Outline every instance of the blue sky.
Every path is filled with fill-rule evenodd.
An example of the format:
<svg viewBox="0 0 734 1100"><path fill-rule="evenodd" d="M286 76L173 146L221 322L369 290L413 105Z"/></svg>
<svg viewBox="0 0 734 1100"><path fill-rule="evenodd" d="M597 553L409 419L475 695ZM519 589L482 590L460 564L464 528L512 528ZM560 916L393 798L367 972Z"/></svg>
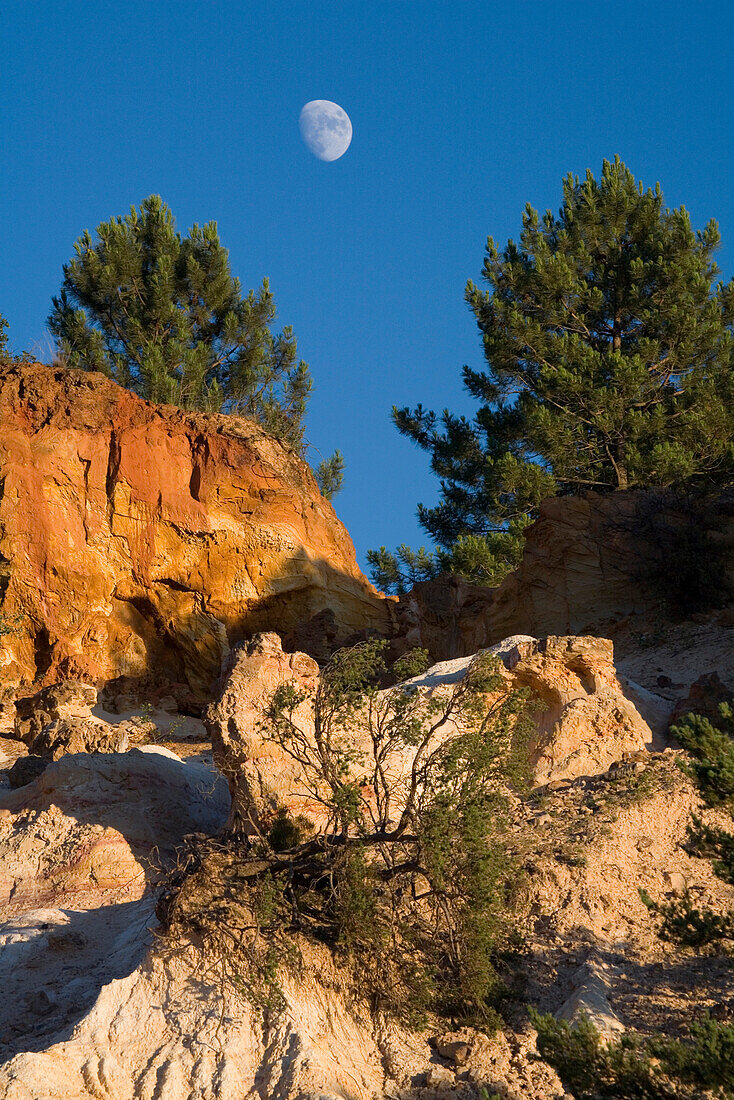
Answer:
<svg viewBox="0 0 734 1100"><path fill-rule="evenodd" d="M0 311L10 320L12 345L50 357L45 321L76 236L155 192L170 204L181 230L213 218L245 289L269 275L282 323L292 324L316 385L309 416L308 439L322 455L341 447L347 462L346 487L335 503L355 542L362 564L367 547L426 541L415 519L416 502L434 503L438 489L424 454L396 433L389 416L392 403L472 411L460 388L461 365L482 363L477 328L462 298L466 279L479 277L487 234L501 242L518 233L523 205L558 208L561 178L619 154L645 185L661 181L668 205L686 204L697 227L716 216L724 239L718 262L727 278L734 274L734 7L729 1L585 0L371 0L250 2L12 0L3 4L0 63L0 212L3 261L0 270ZM332 99L348 110L354 129L353 143L342 159L324 164L306 150L299 135L298 112L311 99Z"/></svg>

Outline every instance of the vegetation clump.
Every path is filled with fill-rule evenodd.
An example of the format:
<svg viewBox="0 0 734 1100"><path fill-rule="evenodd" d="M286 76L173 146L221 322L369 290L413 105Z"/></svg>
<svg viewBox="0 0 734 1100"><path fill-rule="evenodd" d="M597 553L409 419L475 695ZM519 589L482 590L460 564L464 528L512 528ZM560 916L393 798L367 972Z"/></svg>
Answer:
<svg viewBox="0 0 734 1100"><path fill-rule="evenodd" d="M419 650L400 659L389 671L397 686L380 689L387 673L384 641L371 641L335 654L312 693L292 682L280 686L269 701L261 732L299 765L303 804L319 808L319 831L304 817L293 818L282 808L274 817L268 832L224 846L174 883L161 908L168 928L195 931L228 958L229 971L272 977L272 960L293 960L295 944L309 940L328 945L358 976L359 991L378 1009L413 1021L430 1011L492 1027L502 985L496 962L514 936L509 914L518 873L507 853L507 793L526 784L528 736L532 725L529 701L523 692L509 692L493 657L475 657L463 678L444 691L427 693L404 681L425 668L427 655ZM303 723L304 703L311 720Z"/></svg>
<svg viewBox="0 0 734 1100"><path fill-rule="evenodd" d="M689 1040L656 1036L647 1039L626 1035L618 1042L607 1043L585 1016L574 1027L549 1015L540 1015L531 1010L531 1018L538 1032L537 1047L540 1057L555 1068L565 1087L573 1092L575 1100L701 1100L705 1097L729 1100L734 1096L734 1026L707 1018L691 1025Z"/></svg>
<svg viewBox="0 0 734 1100"><path fill-rule="evenodd" d="M734 809L734 714L731 703L722 703L719 707L719 724L715 726L707 716L693 713L686 715L680 723L671 728L671 732L681 746L689 752L692 760L683 766L694 780L706 804L713 807L722 807L730 810Z"/></svg>
<svg viewBox="0 0 734 1100"><path fill-rule="evenodd" d="M476 584L490 587L496 585L521 562L523 545L521 533L530 520L524 517L508 523L507 529L494 532L491 538L473 533L459 535L449 548L439 546L432 553L421 547L416 551L403 543L393 554L384 546L367 552L367 559L370 566L372 579L377 587L388 593L401 595L411 590L414 584L446 573L464 577Z"/></svg>
<svg viewBox="0 0 734 1100"><path fill-rule="evenodd" d="M32 355L26 351L15 353L11 350L8 334L9 324L6 318L0 313L0 365L5 365L17 363L29 363L34 361Z"/></svg>
<svg viewBox="0 0 734 1100"><path fill-rule="evenodd" d="M690 759L681 763L681 767L691 776L707 806L723 809L734 817L734 711L730 702L719 705L719 724L715 725L706 715L690 713L671 729L671 733L690 755ZM734 912L720 913L697 906L689 891L667 903L655 903L643 890L640 895L647 906L660 920L659 933L663 939L706 953L729 951L734 940ZM734 832L705 823L694 814L688 829L688 848L693 856L711 859L714 872L727 883L734 884Z"/></svg>

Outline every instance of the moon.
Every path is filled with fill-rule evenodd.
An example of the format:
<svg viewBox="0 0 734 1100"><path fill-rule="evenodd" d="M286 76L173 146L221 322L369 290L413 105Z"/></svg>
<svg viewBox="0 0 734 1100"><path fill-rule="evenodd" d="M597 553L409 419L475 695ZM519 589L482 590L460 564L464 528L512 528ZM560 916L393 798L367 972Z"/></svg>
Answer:
<svg viewBox="0 0 734 1100"><path fill-rule="evenodd" d="M329 162L340 158L346 151L351 143L353 131L349 117L342 107L332 101L324 100L314 100L305 104L300 114L299 124L302 138L309 149L318 159Z"/></svg>

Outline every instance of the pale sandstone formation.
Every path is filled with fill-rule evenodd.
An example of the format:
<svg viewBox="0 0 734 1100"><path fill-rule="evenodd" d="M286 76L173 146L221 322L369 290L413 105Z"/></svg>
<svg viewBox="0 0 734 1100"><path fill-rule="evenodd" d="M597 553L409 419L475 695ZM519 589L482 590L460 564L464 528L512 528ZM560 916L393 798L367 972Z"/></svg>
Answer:
<svg viewBox="0 0 734 1100"><path fill-rule="evenodd" d="M0 905L6 913L42 906L75 906L88 901L138 899L188 832L214 832L223 824L230 806L225 783L208 767L182 761L166 749L148 748L121 753L68 755L48 766L36 780L14 791L0 791Z"/></svg>
<svg viewBox="0 0 734 1100"><path fill-rule="evenodd" d="M272 633L260 634L236 647L223 671L219 698L205 711L204 722L212 743L214 762L229 782L231 801L229 831L250 831L259 825L261 818L281 804L293 804L292 793L298 789L299 775L295 764L278 746L264 739L261 727L268 700L279 685L293 682L309 691L316 687L320 666L304 653L284 653L279 635ZM295 713L299 721L309 723L309 707L304 702Z"/></svg>
<svg viewBox="0 0 734 1100"><path fill-rule="evenodd" d="M303 965L296 973L281 975L286 1009L266 1014L221 983L215 959L201 957L195 948L172 953L159 937L149 887L162 860L187 831L216 832L227 810L221 791L212 791L213 775L160 750L103 756L70 756L53 765L26 790L0 796L0 854L6 873L0 891L0 1093L7 1100L232 1100L277 1096L285 1100L372 1100L397 1094L428 1100L442 1091L477 1100L481 1089L503 1088L509 1100L546 1100L560 1094L556 1077L546 1066L530 1064L527 1055L533 1036L499 1036L493 1042L467 1028L458 1036L468 1052L460 1065L433 1056L429 1032L415 1034L370 1012L326 948L303 942Z"/></svg>
<svg viewBox="0 0 734 1100"><path fill-rule="evenodd" d="M633 692L616 677L611 640L590 637L549 637L540 641L525 635L515 635L491 647L487 651L500 658L504 667L508 689L524 688L529 690L537 705L534 716L537 732L530 749L534 777L537 784L605 772L612 763L623 759L626 755L652 748L653 733L632 700ZM410 682L419 688L432 691L443 690L465 674L471 662L470 657L441 662Z"/></svg>
<svg viewBox="0 0 734 1100"><path fill-rule="evenodd" d="M497 1092L508 1100L561 1100L564 1090L551 1068L535 1059L532 1028L508 1026L492 1040L467 1027L416 1033L372 1013L326 948L303 942L303 967L282 977L286 1006L266 1015L219 981L216 959L199 957L196 947L172 954L158 935L150 888L161 863L186 832L216 832L227 814L226 790L212 790L213 772L158 750L103 756L66 756L24 790L0 795L0 921L0 1095L12 1100L257 1100L265 1095L288 1100L380 1100L386 1096L417 1100L474 1100ZM730 971L707 960L705 984L693 959L660 942L637 887L662 902L685 882L701 905L723 910L734 906L734 890L715 878L708 863L685 852L689 813L703 811L689 781L675 765L675 754L638 754L628 763L593 778L558 780L542 790L543 802L518 801L512 811L516 856L524 866L527 896L515 918L526 939L522 1000L572 1020L589 1011L609 1036L650 1022L671 1009L689 1012L692 988L701 1009L711 1008L728 994ZM609 643L598 639L512 637L494 648L512 685L532 685L545 702L546 718L562 728L564 711L593 696L618 693ZM267 635L240 647L222 695L220 753L250 766L238 723L257 752L258 702L287 677L310 683L318 670L309 657L283 653L277 638ZM415 682L421 691L445 691L466 673L468 659L440 663ZM610 730L610 755L626 753L624 736ZM273 759L252 777L272 782L279 765ZM676 998L670 989L671 967L688 992Z"/></svg>
<svg viewBox="0 0 734 1100"><path fill-rule="evenodd" d="M488 650L502 661L508 689L529 689L537 707L534 716L537 731L531 747L531 760L536 784L602 772L627 755L652 748L653 734L616 676L611 641L587 637L550 637L540 642L527 636L512 636ZM228 779L232 800L230 830L249 832L263 824L278 806L285 806L295 814L303 813L320 822L319 806L308 797L298 765L280 746L266 738L263 724L266 706L277 685L290 682L309 692L317 682L318 666L308 655L284 653L279 636L263 633L236 648L222 677L219 699L208 708L204 720L212 742L215 763ZM439 663L406 684L422 692L445 694L465 675L473 657ZM357 722L350 734L357 750L368 751L366 730ZM311 712L305 701L295 713L296 722L305 730L312 729ZM410 768L410 755L406 749L404 765L405 775Z"/></svg>
<svg viewBox="0 0 734 1100"><path fill-rule="evenodd" d="M151 405L99 375L29 364L11 364L0 369L0 593L4 591L3 611L19 632L0 638L0 670L5 683L76 678L98 683L121 675L142 676L153 668L157 676L207 692L232 641L262 629L292 630L324 609L331 607L344 634L369 628L389 632L390 602L380 598L358 569L351 540L302 459L247 419L189 414L173 407Z"/></svg>
<svg viewBox="0 0 734 1100"><path fill-rule="evenodd" d="M693 522L684 504L677 506L660 493L632 490L612 493L548 498L541 504L538 519L526 529L521 565L496 588L479 587L457 577L444 576L417 584L399 603L400 629L411 645L421 645L439 660L462 656L486 647L510 635L522 633L534 636L588 634L615 638L626 630L641 633L668 628L678 609L665 603L665 574L681 568L676 559L675 530ZM734 506L731 495L722 497L713 511L716 523L710 534L714 544L722 549L722 573L718 580L724 595L734 592Z"/></svg>
<svg viewBox="0 0 734 1100"><path fill-rule="evenodd" d="M625 1027L610 1005L609 996L611 985L608 974L608 964L589 957L571 978L572 992L556 1014L557 1018L573 1024L578 1023L582 1017L588 1018L600 1034L608 1041L615 1041L625 1031Z"/></svg>
<svg viewBox="0 0 734 1100"><path fill-rule="evenodd" d="M550 637L544 640L520 643L505 662L514 686L527 687L539 701L542 708L537 718L538 736L531 755L537 783L605 772L613 762L622 760L626 755L652 748L653 733L625 692L616 674L613 658L613 644L610 640L587 637Z"/></svg>
<svg viewBox="0 0 734 1100"><path fill-rule="evenodd" d="M0 930L0 944L5 940L0 976L17 1007L23 1000L22 961L58 979L63 950L48 943L83 936L75 951L88 973L71 976L66 1000L61 986L46 993L54 1012L32 1002L15 1015L23 1025L36 1024L37 1049L29 1049L10 1031L9 1052L19 1051L0 1067L0 1092L5 1100L208 1100L378 1100L398 1096L418 1100L476 1100L500 1088L506 1100L552 1100L563 1095L556 1077L546 1065L529 1062L532 1036L489 1039L467 1028L457 1035L467 1048L467 1058L460 1067L434 1057L426 1034L416 1035L372 1017L367 1007L346 996L342 977L325 949L306 947L302 974L284 982L287 1009L267 1017L228 991L223 999L215 972L192 953L167 960L163 952L150 950L150 910L141 903L129 907L127 931L121 932L114 913L108 929L100 928L105 956L89 948L96 927L83 915L49 909L34 912Z"/></svg>

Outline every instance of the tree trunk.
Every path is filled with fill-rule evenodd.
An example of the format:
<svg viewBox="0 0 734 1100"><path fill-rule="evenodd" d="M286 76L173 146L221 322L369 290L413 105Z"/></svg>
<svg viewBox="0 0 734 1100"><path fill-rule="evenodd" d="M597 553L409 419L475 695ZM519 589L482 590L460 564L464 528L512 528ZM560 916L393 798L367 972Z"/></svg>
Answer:
<svg viewBox="0 0 734 1100"><path fill-rule="evenodd" d="M612 343L613 351L617 352L621 350L621 327L622 319L620 314L616 314L614 318L612 334Z"/></svg>
<svg viewBox="0 0 734 1100"><path fill-rule="evenodd" d="M623 445L618 444L615 448L614 466L619 489L626 489L628 486L628 476ZM622 319L620 313L615 313L612 332L612 342L613 352L617 352L621 351L621 335Z"/></svg>
<svg viewBox="0 0 734 1100"><path fill-rule="evenodd" d="M624 444L617 444L614 449L614 466L619 489L624 489L628 488L628 472Z"/></svg>

